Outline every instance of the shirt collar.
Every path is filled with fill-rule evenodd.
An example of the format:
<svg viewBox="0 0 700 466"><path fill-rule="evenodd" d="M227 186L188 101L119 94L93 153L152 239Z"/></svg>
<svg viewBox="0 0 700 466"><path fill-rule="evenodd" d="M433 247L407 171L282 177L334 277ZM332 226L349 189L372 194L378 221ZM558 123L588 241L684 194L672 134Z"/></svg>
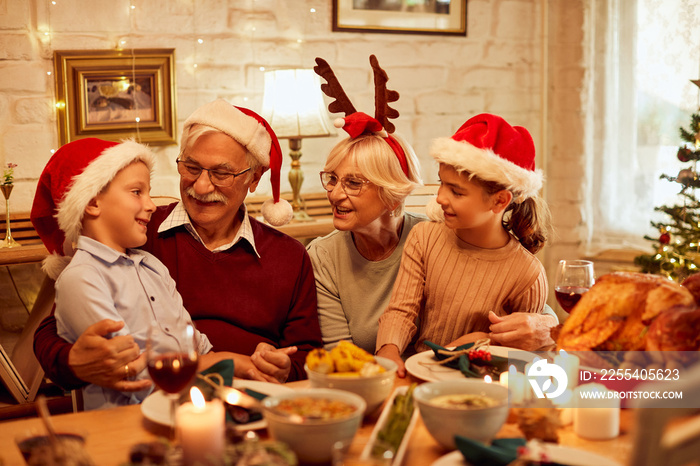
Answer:
<svg viewBox="0 0 700 466"><path fill-rule="evenodd" d="M184 204L180 201L168 216L161 224L158 229L158 233L160 233L182 226L199 242L206 247L204 243L194 227L184 207ZM241 240L246 240L252 247L257 257L261 258L258 252L255 244L255 240L246 205L242 204L243 214L243 220L233 240L229 243L216 248L211 252L220 252L230 248Z"/></svg>
<svg viewBox="0 0 700 466"><path fill-rule="evenodd" d="M113 264L117 262L121 259L133 262L136 264L142 264L150 268L155 270L153 264L150 263L151 257L143 251L138 249L127 249L124 254L96 240L86 236L80 236L77 244L77 248L86 252L108 264Z"/></svg>

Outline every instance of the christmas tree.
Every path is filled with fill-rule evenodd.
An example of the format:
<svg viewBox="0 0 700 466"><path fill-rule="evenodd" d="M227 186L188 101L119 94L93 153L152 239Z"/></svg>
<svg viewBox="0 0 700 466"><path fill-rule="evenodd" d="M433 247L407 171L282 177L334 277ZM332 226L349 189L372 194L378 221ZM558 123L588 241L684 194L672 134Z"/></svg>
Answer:
<svg viewBox="0 0 700 466"><path fill-rule="evenodd" d="M663 212L669 218L666 223L652 221L651 225L660 231L656 239L645 234L644 238L653 242L654 253L647 255L641 255L635 258L635 264L641 267L642 272L659 274L680 282L688 276L700 270L700 201L696 195L696 188L700 188L700 177L697 171L697 163L700 158L700 110L692 115L689 129L680 127L680 136L685 143L678 149L677 156L680 161L689 164L689 168L683 168L676 177L663 174L660 178L679 183L681 187L679 194L682 204L656 207L655 211ZM692 81L700 87L700 80Z"/></svg>

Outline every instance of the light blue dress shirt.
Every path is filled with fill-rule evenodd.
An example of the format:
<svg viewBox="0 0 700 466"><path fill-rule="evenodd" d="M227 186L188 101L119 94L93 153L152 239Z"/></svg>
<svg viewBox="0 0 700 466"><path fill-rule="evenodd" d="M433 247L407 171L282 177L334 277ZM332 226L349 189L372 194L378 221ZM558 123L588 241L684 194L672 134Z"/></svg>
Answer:
<svg viewBox="0 0 700 466"><path fill-rule="evenodd" d="M164 339L174 338L176 332L192 321L183 304L174 282L165 266L151 254L137 249L128 249L124 254L90 238L81 235L77 244L77 250L72 260L56 281L56 317L59 336L72 343L91 325L105 318L126 322L124 328L110 336L131 335L139 346L145 352L149 326L159 325ZM85 410L140 403L153 389L132 393L120 392L91 384L83 389ZM200 354L206 354L213 347L206 336L196 331L197 348ZM135 380L148 378L147 369L134 376Z"/></svg>

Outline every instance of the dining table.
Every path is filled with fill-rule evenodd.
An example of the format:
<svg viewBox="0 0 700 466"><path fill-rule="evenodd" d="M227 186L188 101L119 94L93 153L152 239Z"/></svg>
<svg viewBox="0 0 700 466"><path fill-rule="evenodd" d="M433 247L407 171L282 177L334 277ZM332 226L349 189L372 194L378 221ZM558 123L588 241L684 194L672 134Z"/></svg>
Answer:
<svg viewBox="0 0 700 466"><path fill-rule="evenodd" d="M151 421L142 414L140 405L131 405L122 407L57 415L51 417L56 431L77 431L85 436L85 449L96 465L105 466L128 464L130 450L135 444L153 441L169 435L169 427ZM582 450L608 458L622 465L627 464L632 450L634 430L634 412L629 409L622 409L620 421L620 436L609 440L586 440L575 435L572 425L561 427L558 432L560 445ZM411 434L403 460L403 466L429 466L450 452L439 445L431 436L419 416ZM14 439L29 431L45 432L41 420L37 417L0 422L0 465L23 465L24 461ZM353 440L350 449L360 450L367 442L381 413L379 409L365 417ZM523 437L516 423L506 422L496 437ZM395 387L423 382L409 375L405 378L395 378ZM308 380L287 383L288 388L303 389L311 386ZM267 433L264 429L257 432L261 438L267 438Z"/></svg>

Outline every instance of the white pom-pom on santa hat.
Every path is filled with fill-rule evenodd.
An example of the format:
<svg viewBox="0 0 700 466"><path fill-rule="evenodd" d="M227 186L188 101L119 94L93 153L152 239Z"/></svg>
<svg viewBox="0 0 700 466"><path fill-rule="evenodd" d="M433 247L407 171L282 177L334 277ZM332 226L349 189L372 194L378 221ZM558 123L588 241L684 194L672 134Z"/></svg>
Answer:
<svg viewBox="0 0 700 466"><path fill-rule="evenodd" d="M254 156L265 169L269 168L273 198L265 202L262 210L263 216L267 222L275 226L281 226L291 221L293 214L291 205L285 200L280 198L280 173L283 157L277 137L267 121L258 114L247 108L234 106L223 99L218 99L198 108L184 123L181 146L185 147L191 126L198 124L205 125L216 129L226 134L243 146Z"/></svg>

